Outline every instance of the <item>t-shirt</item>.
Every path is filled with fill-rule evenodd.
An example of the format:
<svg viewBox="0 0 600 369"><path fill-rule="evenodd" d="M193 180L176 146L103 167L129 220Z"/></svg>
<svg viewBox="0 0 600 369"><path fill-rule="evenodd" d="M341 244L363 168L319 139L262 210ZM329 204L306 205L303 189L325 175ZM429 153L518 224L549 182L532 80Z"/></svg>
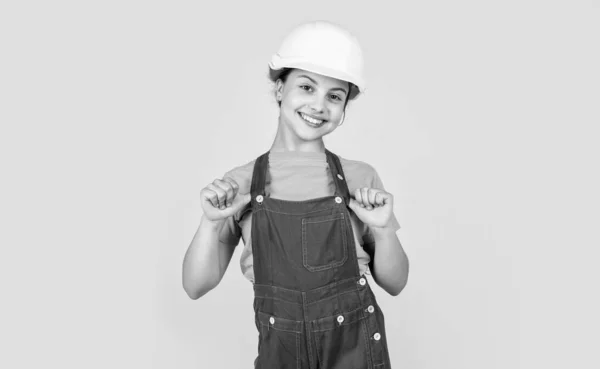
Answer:
<svg viewBox="0 0 600 369"><path fill-rule="evenodd" d="M265 188L266 194L274 198L293 201L300 201L333 195L335 191L335 185L327 162L325 153L314 152L278 151L271 150L269 154L269 164L267 172ZM229 245L238 245L241 236L244 244L244 248L241 255L240 264L243 275L250 281L254 283L251 230L252 215L250 204L227 219L219 237L220 242ZM363 162L345 159L338 155L351 196L357 188L367 187L385 190L382 181L373 167ZM351 211L351 220L358 259L360 274L367 273L370 256L362 247L366 244L372 244L374 240L369 228ZM239 186L238 193L250 193L255 160L252 161L228 171L224 176L233 179ZM392 214L392 223L395 231L400 228L397 219Z"/></svg>

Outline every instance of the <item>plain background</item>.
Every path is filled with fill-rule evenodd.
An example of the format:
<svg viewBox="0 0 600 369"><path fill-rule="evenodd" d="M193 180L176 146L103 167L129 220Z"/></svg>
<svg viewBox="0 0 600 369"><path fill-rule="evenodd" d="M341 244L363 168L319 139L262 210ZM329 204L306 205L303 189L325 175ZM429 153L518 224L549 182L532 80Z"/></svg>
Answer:
<svg viewBox="0 0 600 369"><path fill-rule="evenodd" d="M121 1L3 1L0 7L0 133L1 187L1 368L250 368L256 354L257 336L253 322L251 284L243 278L239 266L240 246L220 286L198 301L189 300L181 285L181 262L201 217L199 189L235 166L245 164L268 149L275 134L277 111L266 75L268 60L291 27L306 20L325 19L340 23L357 35L365 50L369 89L350 106L344 126L326 138L327 147L345 157L373 164L395 199L395 213L403 227L399 235L412 264L408 285L398 297L389 297L377 286L376 292L387 318L391 356L395 368L427 369L534 368L598 368L598 288L599 208L598 137L600 90L600 7L598 1L344 1L261 2Z"/></svg>

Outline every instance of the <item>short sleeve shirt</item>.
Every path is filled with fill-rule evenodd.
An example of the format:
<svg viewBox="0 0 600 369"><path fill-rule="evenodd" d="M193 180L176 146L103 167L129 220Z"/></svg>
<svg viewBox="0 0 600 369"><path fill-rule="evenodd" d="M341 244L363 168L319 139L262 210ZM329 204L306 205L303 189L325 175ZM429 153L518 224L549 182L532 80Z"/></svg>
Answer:
<svg viewBox="0 0 600 369"><path fill-rule="evenodd" d="M312 152L281 152L271 150L269 154L269 167L267 173L265 191L270 197L284 200L297 201L302 201L314 198L329 196L335 192L335 185L324 153ZM252 216L250 204L237 213L228 218L219 236L220 242L229 245L238 245L241 237L245 245L241 255L240 264L243 275L250 281L254 283L251 228ZM366 187L385 190L382 181L374 168L368 164L360 161L350 160L339 157L351 197L356 189ZM351 212L351 222L353 229L360 273L367 273L370 260L369 254L364 250L363 246L374 242L370 229ZM237 182L239 189L238 193L250 193L255 160L242 165L229 171L224 176ZM392 214L392 224L395 231L401 228L397 220Z"/></svg>

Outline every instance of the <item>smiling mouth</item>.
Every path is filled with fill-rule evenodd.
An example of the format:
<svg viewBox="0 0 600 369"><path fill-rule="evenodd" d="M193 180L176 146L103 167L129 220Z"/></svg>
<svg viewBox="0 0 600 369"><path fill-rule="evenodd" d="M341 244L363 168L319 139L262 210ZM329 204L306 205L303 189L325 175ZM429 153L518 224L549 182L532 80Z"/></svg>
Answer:
<svg viewBox="0 0 600 369"><path fill-rule="evenodd" d="M320 126L326 122L326 120L317 119L309 116L303 113L300 112L298 113L301 118L312 126Z"/></svg>

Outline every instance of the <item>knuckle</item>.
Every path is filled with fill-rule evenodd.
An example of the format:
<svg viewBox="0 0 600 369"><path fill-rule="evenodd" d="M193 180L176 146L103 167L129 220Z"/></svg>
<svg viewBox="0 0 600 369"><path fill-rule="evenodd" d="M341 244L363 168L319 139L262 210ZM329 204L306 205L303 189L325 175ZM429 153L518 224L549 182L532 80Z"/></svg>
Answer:
<svg viewBox="0 0 600 369"><path fill-rule="evenodd" d="M224 180L227 184L234 188L238 187L238 186L237 182L233 179L229 177L225 177Z"/></svg>

